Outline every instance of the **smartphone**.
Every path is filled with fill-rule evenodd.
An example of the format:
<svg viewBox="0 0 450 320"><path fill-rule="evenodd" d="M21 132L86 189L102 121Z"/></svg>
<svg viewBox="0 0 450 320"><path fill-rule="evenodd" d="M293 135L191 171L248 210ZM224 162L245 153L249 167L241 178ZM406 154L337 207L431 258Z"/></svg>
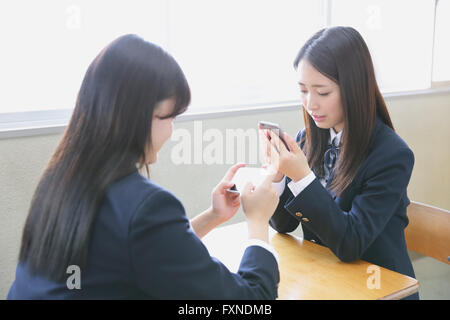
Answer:
<svg viewBox="0 0 450 320"><path fill-rule="evenodd" d="M270 130L276 134L277 134L280 139L284 144L288 151L289 150L290 150L285 140L284 139L283 131L278 124L265 121L259 121L258 126L261 129L265 129ZM269 139L270 141L270 136Z"/></svg>
<svg viewBox="0 0 450 320"><path fill-rule="evenodd" d="M235 184L230 188L225 191L227 191L232 193L236 193L239 194L241 193L237 190L236 184Z"/></svg>
<svg viewBox="0 0 450 320"><path fill-rule="evenodd" d="M262 184L267 176L271 174L271 171L265 168L255 167L243 167L238 169L233 178L232 181L234 185L225 191L236 193L240 193L248 182L252 183L255 188Z"/></svg>

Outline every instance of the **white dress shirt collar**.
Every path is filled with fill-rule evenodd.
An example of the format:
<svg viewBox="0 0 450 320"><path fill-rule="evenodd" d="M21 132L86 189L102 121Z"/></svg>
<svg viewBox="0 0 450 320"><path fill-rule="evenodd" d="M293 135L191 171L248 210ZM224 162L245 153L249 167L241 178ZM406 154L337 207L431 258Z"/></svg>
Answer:
<svg viewBox="0 0 450 320"><path fill-rule="evenodd" d="M338 133L337 134L333 128L328 129L330 130L330 138L329 143L331 143L336 136L337 138L336 142L337 144L338 145L339 145L342 135L343 130L342 130Z"/></svg>

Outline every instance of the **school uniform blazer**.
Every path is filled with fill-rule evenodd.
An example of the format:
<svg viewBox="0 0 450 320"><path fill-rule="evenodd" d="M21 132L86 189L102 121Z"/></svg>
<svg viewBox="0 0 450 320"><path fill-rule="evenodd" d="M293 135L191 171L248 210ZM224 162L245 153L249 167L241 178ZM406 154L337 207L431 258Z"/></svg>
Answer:
<svg viewBox="0 0 450 320"><path fill-rule="evenodd" d="M277 297L277 287L279 277L277 261L272 253L260 246L248 246L244 253L237 273L232 273L218 260L210 256L202 241L198 238L191 227L182 204L175 196L142 176L137 171L114 183L108 190L95 223L89 249L87 266L81 269L81 289L68 289L66 282L60 283L51 281L39 276L33 276L27 270L26 265L18 264L15 280L9 292L8 299L273 299Z"/></svg>
<svg viewBox="0 0 450 320"><path fill-rule="evenodd" d="M410 202L406 191L414 164L414 155L408 146L393 130L377 119L368 154L351 184L345 190L340 197L336 197L325 188L317 178L295 197L286 185L278 206L269 224L280 233L293 232L301 222L305 239L328 247L341 261L348 262L360 259L415 278L411 262L407 252L404 230L408 223L406 208ZM304 129L297 134L296 141L300 142L305 133ZM291 180L287 178L286 183Z"/></svg>

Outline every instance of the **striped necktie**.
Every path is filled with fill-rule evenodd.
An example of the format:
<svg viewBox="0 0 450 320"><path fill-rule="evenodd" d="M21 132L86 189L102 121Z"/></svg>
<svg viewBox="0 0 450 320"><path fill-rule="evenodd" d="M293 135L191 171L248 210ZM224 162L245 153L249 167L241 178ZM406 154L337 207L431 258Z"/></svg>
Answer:
<svg viewBox="0 0 450 320"><path fill-rule="evenodd" d="M333 178L335 165L338 157L339 151L338 140L336 136L332 141L332 143L328 145L324 154L324 170L325 174L324 177L327 186L330 184Z"/></svg>

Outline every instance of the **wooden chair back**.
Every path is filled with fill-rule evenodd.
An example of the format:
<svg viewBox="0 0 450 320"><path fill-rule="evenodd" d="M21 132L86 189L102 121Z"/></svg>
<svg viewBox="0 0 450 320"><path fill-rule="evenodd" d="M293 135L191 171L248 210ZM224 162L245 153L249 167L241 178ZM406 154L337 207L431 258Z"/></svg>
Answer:
<svg viewBox="0 0 450 320"><path fill-rule="evenodd" d="M417 202L411 201L410 205L407 208L407 215L409 219L409 224L405 230L405 236L408 249L433 258L448 264L450 264L450 211L438 208Z"/></svg>

